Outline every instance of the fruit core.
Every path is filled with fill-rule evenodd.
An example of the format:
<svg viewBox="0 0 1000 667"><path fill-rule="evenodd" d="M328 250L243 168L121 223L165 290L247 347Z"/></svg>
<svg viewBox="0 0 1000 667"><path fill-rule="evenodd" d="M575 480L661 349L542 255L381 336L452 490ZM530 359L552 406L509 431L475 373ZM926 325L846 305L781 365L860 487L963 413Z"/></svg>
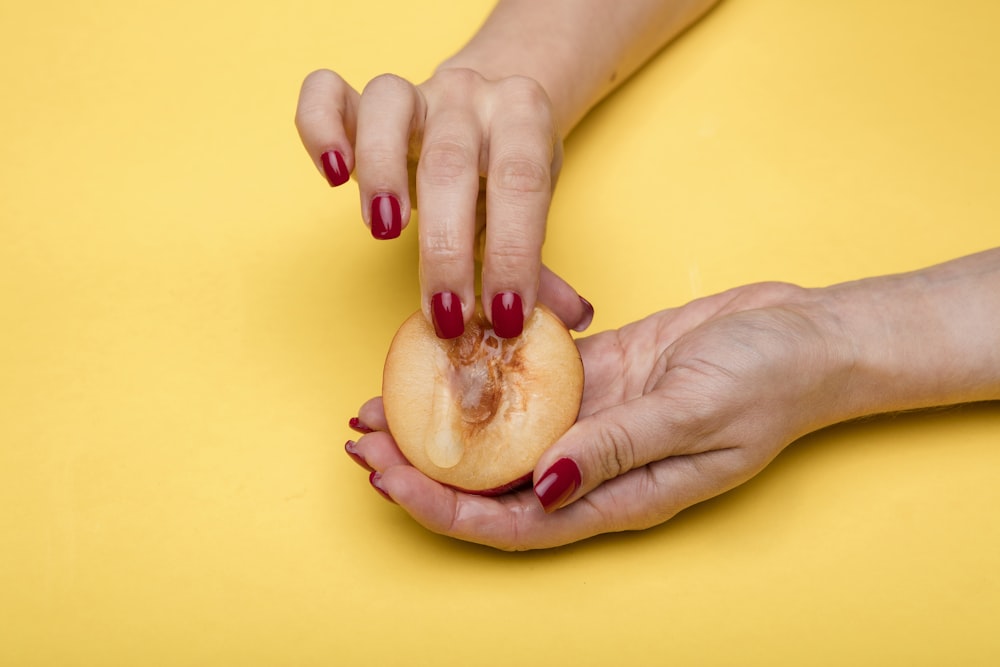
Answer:
<svg viewBox="0 0 1000 667"><path fill-rule="evenodd" d="M524 363L522 358L523 338L503 339L497 336L485 317L477 314L466 326L465 334L458 338L440 342L438 357L438 374L447 381L438 386L435 397L436 408L432 405L432 414L437 415L437 424L429 431L425 446L426 453L433 463L442 468L452 468L463 459L466 443L473 440L497 419L510 420L514 415L525 411L526 400L520 386Z"/></svg>
<svg viewBox="0 0 1000 667"><path fill-rule="evenodd" d="M453 396L460 397L462 420L472 432L486 425L497 415L506 394L508 403L517 389L517 383L505 382L505 375L517 374L523 365L521 361L520 348L521 339L502 339L497 336L484 318L476 317L467 326L464 335L451 341L447 353L448 367L446 375L449 379Z"/></svg>

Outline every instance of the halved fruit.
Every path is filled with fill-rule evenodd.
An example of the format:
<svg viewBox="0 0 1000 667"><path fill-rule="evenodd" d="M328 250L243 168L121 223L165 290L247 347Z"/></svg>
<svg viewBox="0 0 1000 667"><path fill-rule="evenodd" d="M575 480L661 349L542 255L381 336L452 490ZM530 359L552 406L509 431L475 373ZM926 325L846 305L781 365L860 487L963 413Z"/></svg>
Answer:
<svg viewBox="0 0 1000 667"><path fill-rule="evenodd" d="M575 342L558 318L543 306L537 306L525 322L522 335L509 339L498 338L481 310L474 315L461 338L440 340L420 310L407 319L394 337L385 364L382 389L384 410L391 434L408 460L429 477L458 489L485 495L495 495L512 489L529 480L540 455L574 423L578 415L583 387L583 367Z"/></svg>

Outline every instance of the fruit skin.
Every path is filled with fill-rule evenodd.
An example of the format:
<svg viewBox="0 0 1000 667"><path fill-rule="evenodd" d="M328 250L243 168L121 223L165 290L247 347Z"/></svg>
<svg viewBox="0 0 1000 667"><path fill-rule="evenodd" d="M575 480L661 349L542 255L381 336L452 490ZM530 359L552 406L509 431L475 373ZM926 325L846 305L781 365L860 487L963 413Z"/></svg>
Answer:
<svg viewBox="0 0 1000 667"><path fill-rule="evenodd" d="M530 471L519 478L498 487L487 489L472 490L450 485L457 490L466 493L483 496L493 497L515 492L530 485L533 475L532 471Z"/></svg>
<svg viewBox="0 0 1000 667"><path fill-rule="evenodd" d="M429 477L463 491L484 495L497 495L519 488L530 481L534 467L542 453L574 423L578 415L583 386L583 366L574 340L559 320L545 306L538 306L525 321L522 336L505 340L496 336L481 310L472 317L462 337L442 341L419 310L402 324L390 347L383 376L383 404L390 431L407 460Z"/></svg>

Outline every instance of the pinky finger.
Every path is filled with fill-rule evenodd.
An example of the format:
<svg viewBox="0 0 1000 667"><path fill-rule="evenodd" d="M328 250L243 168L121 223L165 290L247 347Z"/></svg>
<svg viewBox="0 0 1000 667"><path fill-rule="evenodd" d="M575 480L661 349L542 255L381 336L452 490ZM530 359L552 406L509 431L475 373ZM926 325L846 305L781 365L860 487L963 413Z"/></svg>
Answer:
<svg viewBox="0 0 1000 667"><path fill-rule="evenodd" d="M594 318L594 308L590 303L576 292L574 288L559 276L543 265L540 273L539 292L539 300L551 309L568 328L581 332L588 328Z"/></svg>
<svg viewBox="0 0 1000 667"><path fill-rule="evenodd" d="M302 85L296 111L295 122L302 142L317 168L332 188L348 182L354 166L354 154L353 147L359 94L337 74L329 70L317 70L306 77Z"/></svg>
<svg viewBox="0 0 1000 667"><path fill-rule="evenodd" d="M383 405L382 398L379 396L368 400L359 408L357 419L370 430L388 431L388 424L386 420Z"/></svg>

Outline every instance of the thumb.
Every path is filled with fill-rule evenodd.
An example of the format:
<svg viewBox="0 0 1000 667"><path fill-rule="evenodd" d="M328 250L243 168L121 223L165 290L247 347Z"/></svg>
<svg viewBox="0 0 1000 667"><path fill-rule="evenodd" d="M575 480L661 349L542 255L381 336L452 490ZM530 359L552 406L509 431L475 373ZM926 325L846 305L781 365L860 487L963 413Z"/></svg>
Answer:
<svg viewBox="0 0 1000 667"><path fill-rule="evenodd" d="M676 454L690 453L684 446L686 440L680 437L663 397L652 393L597 412L577 422L543 454L536 467L534 486L535 493L546 512L551 512L574 501L607 480L617 477L633 469Z"/></svg>

